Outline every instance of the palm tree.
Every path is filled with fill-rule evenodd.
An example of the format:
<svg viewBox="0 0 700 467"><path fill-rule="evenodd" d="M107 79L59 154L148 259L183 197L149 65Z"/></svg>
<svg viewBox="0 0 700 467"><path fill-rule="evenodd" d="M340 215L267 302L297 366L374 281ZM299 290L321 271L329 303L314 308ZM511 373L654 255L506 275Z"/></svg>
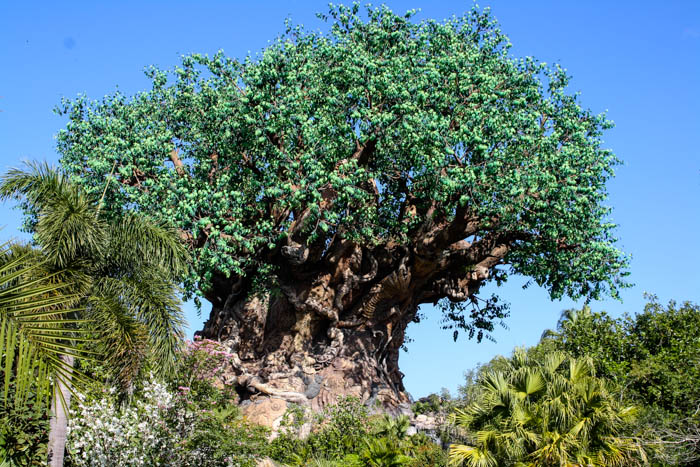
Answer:
<svg viewBox="0 0 700 467"><path fill-rule="evenodd" d="M119 218L107 218L101 210L101 200L90 199L79 187L71 183L62 172L45 164L28 164L26 169L12 169L0 179L0 199L14 198L20 200L28 215L28 226L44 259L42 263L49 275L69 285L70 296L79 298L80 308L60 313L69 339L58 340L54 345L58 357L54 358L52 412L49 450L52 465L62 465L67 423L67 412L74 383L82 381L82 375L74 366L74 357L85 357L85 352L76 352L80 342L73 335L83 332L87 337L83 346L110 371L114 381L127 393L146 366L157 372L168 373L174 370L175 356L182 342L184 322L177 293L177 283L184 272L188 261L187 253L174 231L139 214L126 212ZM37 378L31 371L19 367L15 374L18 380Z"/></svg>
<svg viewBox="0 0 700 467"><path fill-rule="evenodd" d="M541 340L561 338L565 331L576 326L579 323L591 319L593 315L589 306L585 305L582 309L569 309L563 310L557 323L556 330L550 329L546 329L541 336Z"/></svg>
<svg viewBox="0 0 700 467"><path fill-rule="evenodd" d="M0 376L0 389L0 406L5 407L11 403L23 405L33 388L39 400L48 400L50 380L64 380L69 370L60 357L66 355L79 355L83 352L73 344L81 340L78 329L70 327L77 322L72 317L78 310L73 308L79 297L71 293L71 285L57 280L58 274L50 274L45 269L45 262L40 261L37 251L21 245L6 243L0 246ZM11 383L15 388L10 402L9 390Z"/></svg>
<svg viewBox="0 0 700 467"><path fill-rule="evenodd" d="M475 401L464 409L456 411L455 421L460 426L474 433L472 445L451 445L450 450L451 464L484 467L507 465L536 466L627 466L646 463L643 450L635 443L620 436L621 431L634 415L634 408L620 406L607 390L604 381L595 377L592 361L584 358L576 359L559 352L548 354L542 362L530 360L523 349L517 349L512 358L507 361L507 371L485 373L479 382L479 392Z"/></svg>
<svg viewBox="0 0 700 467"><path fill-rule="evenodd" d="M401 441L405 440L407 436L408 430L410 427L410 419L405 415L400 415L396 417L386 414L381 417L374 431L374 436L384 437Z"/></svg>

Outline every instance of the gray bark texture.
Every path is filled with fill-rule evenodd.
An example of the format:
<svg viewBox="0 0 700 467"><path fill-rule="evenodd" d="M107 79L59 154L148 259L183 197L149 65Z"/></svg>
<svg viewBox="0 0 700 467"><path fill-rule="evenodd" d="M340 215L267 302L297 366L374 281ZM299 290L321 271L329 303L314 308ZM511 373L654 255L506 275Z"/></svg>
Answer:
<svg viewBox="0 0 700 467"><path fill-rule="evenodd" d="M54 393L52 399L49 437L48 448L48 465L51 467L63 467L68 424L68 412L71 400L71 383L69 379L65 384L61 381L57 381L54 386ZM66 355L59 357L72 369L74 362L74 357Z"/></svg>

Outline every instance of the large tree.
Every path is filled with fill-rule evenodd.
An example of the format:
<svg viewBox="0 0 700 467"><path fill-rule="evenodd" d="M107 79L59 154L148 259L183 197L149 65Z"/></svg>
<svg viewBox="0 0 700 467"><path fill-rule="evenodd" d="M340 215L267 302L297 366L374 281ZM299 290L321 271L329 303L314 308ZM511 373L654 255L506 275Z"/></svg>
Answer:
<svg viewBox="0 0 700 467"><path fill-rule="evenodd" d="M320 17L331 24L329 34L293 27L258 55L241 61L223 56L187 55L172 74L150 68L153 89L130 98L118 93L93 103L83 98L65 102L59 111L69 115L68 127L57 136L62 165L91 193L104 193L104 210L118 217L136 209L174 224L193 252L194 261L184 286L213 304L201 335L226 342L237 356L232 363L240 388L319 406L346 392L394 406L407 400L397 363L406 328L422 303L445 303L446 317L469 332L480 331L501 313L499 306L479 306L478 291L488 281L502 282L512 273L528 276L556 297L614 295L623 284L627 258L614 247L604 187L618 161L600 140L610 121L579 106L577 95L567 94L568 77L563 69L509 56L509 43L487 11L476 11L442 22L412 20L413 11L399 17L383 6L360 13L358 7L339 7Z"/></svg>

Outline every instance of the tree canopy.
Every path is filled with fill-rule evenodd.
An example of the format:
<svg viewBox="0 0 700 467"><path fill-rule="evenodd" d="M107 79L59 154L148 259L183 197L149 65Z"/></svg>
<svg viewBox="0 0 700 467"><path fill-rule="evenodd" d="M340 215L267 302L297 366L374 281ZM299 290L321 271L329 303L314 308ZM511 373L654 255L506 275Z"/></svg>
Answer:
<svg viewBox="0 0 700 467"><path fill-rule="evenodd" d="M414 11L399 16L383 6L360 12L359 6L331 6L329 14L318 16L331 25L328 34L288 24L286 32L260 53L240 60L224 56L187 55L171 73L151 67L152 89L129 98L118 92L95 102L82 97L64 102L59 111L69 116L68 127L57 135L62 164L91 194L101 193L109 179L104 208L113 215L137 209L175 225L196 254L186 285L188 292L208 291L216 281L239 277L265 277L279 267L279 256L308 264L322 261L333 245L344 239L368 246L390 245L439 262L444 272L418 301L422 303L448 298L459 303L474 295L463 280L500 280L513 273L525 275L547 288L553 297L616 295L626 276L627 258L615 246L604 187L619 159L603 146L602 134L612 123L580 105L578 95L567 92L569 77L564 69L529 58L513 58L509 52L510 43L487 10L477 10L443 21L413 21Z"/></svg>

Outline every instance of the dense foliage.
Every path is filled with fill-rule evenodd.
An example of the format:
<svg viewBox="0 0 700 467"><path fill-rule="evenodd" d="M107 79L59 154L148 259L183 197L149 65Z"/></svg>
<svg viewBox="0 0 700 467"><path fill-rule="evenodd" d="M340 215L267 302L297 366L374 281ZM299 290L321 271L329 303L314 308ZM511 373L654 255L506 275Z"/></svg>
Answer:
<svg viewBox="0 0 700 467"><path fill-rule="evenodd" d="M348 466L362 467L399 466L425 467L447 465L446 452L432 439L422 433L408 434L409 420L405 415L394 418L387 416L370 416L367 408L353 398L344 398L323 413L308 417L301 409L291 411L284 422L279 436L272 441L269 456L276 460L292 466L306 466L321 462L333 467ZM310 433L303 439L299 437L300 429L306 424L310 425Z"/></svg>
<svg viewBox="0 0 700 467"><path fill-rule="evenodd" d="M91 378L80 369L80 364L90 360L104 361L105 374L126 394L146 368L165 374L173 371L175 355L182 341L182 317L176 284L187 262L187 251L169 228L157 224L140 214L117 219L104 217L101 200L93 198L67 179L64 173L47 165L29 163L25 169L11 169L0 178L0 199L14 198L20 201L28 214L28 223L36 247L14 246L0 248L0 361L4 375L0 401L3 411L12 403L16 410L22 407L30 393L34 395L34 403L46 407L51 400L51 413L48 453L51 466L62 466L67 420L66 414L73 392L91 383ZM13 400L9 399L8 387L14 386Z"/></svg>
<svg viewBox="0 0 700 467"><path fill-rule="evenodd" d="M0 407L0 466L7 467L44 466L46 462L49 422L49 414L45 404L37 403L35 395L30 393L21 403L9 404ZM14 383L9 387L10 399L14 401ZM0 378L4 373L0 371Z"/></svg>
<svg viewBox="0 0 700 467"><path fill-rule="evenodd" d="M175 353L181 343L183 320L175 283L185 267L188 254L167 227L153 223L143 215L129 216L116 221L104 218L99 199L91 197L76 185L69 182L64 173L45 164L29 164L23 169L11 169L0 179L0 199L14 198L21 201L30 214L30 225L38 250L3 252L3 268L16 267L21 258L33 259L31 268L48 278L43 293L52 292L54 296L28 296L44 308L38 310L14 308L0 310L0 324L9 326L6 336L16 336L35 363L51 370L51 378L71 385L83 380L82 374L56 356L85 357L89 354L105 360L112 376L126 388L149 360L156 370L171 371ZM17 362L19 382L35 377L29 366ZM71 299L75 309L66 307L56 290ZM4 288L3 293L22 291ZM30 277L24 277L25 282L32 283Z"/></svg>
<svg viewBox="0 0 700 467"><path fill-rule="evenodd" d="M603 312L592 312L589 307L564 311L556 329L545 331L539 344L526 350L528 360L543 363L554 353L563 352L574 358L589 359L594 363L597 377L605 382L608 392L624 404L635 407L635 422L627 426L620 436L643 447L650 464L656 466L694 466L700 458L700 414L698 410L698 400L700 349L700 306L687 302L680 304L672 301L665 307L653 296L649 296L649 302L641 313L614 318ZM508 359L497 358L468 373L466 383L460 390L462 402L468 405L480 399L484 382L489 374L508 372Z"/></svg>
<svg viewBox="0 0 700 467"><path fill-rule="evenodd" d="M69 465L252 465L266 456L290 466L447 466L447 453L440 444L451 445L453 463L468 465L553 465L565 461L587 465L624 465L691 466L700 458L700 424L692 402L668 411L652 385L645 392L632 356L637 355L666 355L671 364L659 369L651 364L645 374L661 373L648 380L682 381L679 393L691 394L700 381L693 371L672 359L678 352L692 360L700 345L694 330L700 311L693 303L661 305L653 299L641 314L614 319L587 309L565 311L556 331L548 331L538 346L517 350L511 358L499 357L470 373L457 399L445 394L425 398L413 404L416 412L430 415L443 424L430 433L409 434L409 419L374 416L357 399L344 399L321 414L312 414L300 407L288 411L276 438L269 443L267 430L248 424L236 408L237 394L229 384L224 370L229 354L221 344L206 340L191 342L178 354L176 373L164 383L149 382L138 388L133 400L120 403L116 392L97 391L76 408L71 424ZM31 465L31 461L45 455L46 417L29 407L2 416L12 418L14 434L1 447L14 453L17 465ZM605 332L614 332L622 343L613 353L596 342L595 335L606 341ZM440 417L439 413L455 413L456 428ZM635 353L616 354L629 346Z"/></svg>
<svg viewBox="0 0 700 467"><path fill-rule="evenodd" d="M581 310L569 310L564 313L556 331L546 333L545 338L555 346L576 356L590 356L595 362L600 374L613 379L626 391L626 396L636 399L642 404L657 407L677 415L690 414L697 411L700 406L700 352L700 308L697 304L671 302L664 308L653 295L642 313L615 319L603 312L592 313L587 307Z"/></svg>
<svg viewBox="0 0 700 467"><path fill-rule="evenodd" d="M220 382L221 364L227 354L219 344L207 340L188 344L179 356L176 376L163 384L151 379L135 399L126 405L120 405L114 393L100 392L93 394L88 402L79 404L70 423L69 445L70 463L76 466L130 466L134 465L193 466L255 466L255 459L266 453L266 429L248 424L241 416L235 403L236 395L232 388Z"/></svg>
<svg viewBox="0 0 700 467"><path fill-rule="evenodd" d="M340 400L321 414L311 414L299 408L292 409L287 414L277 437L269 443L267 429L247 423L235 405L236 395L220 370L227 355L221 344L210 341L195 341L188 344L178 360L179 370L176 377L164 383L148 380L134 400L125 405L120 405L115 393L102 390L91 394L88 400L79 404L70 423L69 450L69 464L77 466L99 465L106 466L156 465L191 466L239 466L256 465L256 461L267 456L291 466L304 466L322 462L339 466L407 466L422 467L446 465L446 451L423 434L408 435L408 418L370 416L367 408L356 399L350 398ZM300 437L300 429L307 426L308 436Z"/></svg>
<svg viewBox="0 0 700 467"><path fill-rule="evenodd" d="M71 120L57 138L62 164L90 194L102 193L109 179L104 208L114 216L136 209L175 224L195 250L194 267L187 283L187 291L209 290L216 278L253 276L268 273L278 265L280 256L301 245L312 249L304 261L320 261L333 243L348 239L365 246L402 246L426 253L465 239L482 248L507 247L498 254L507 268L495 275L503 281L508 270L531 277L555 296L598 296L606 290L615 295L628 261L614 246L604 187L618 161L601 143L602 133L612 122L580 106L577 96L565 92L569 79L563 69L509 56L509 42L488 12L478 10L444 21L411 22L412 12L398 16L385 7L369 8L364 19L357 6L331 6L329 35L293 27L256 57L239 60L223 56L188 55L172 74L151 68L152 89L130 98L118 93L93 103L81 97L59 108ZM453 278L458 279L479 254L474 248L467 257L455 258Z"/></svg>
<svg viewBox="0 0 700 467"><path fill-rule="evenodd" d="M636 409L620 404L615 394L609 391L604 380L595 377L592 361L587 358L573 359L560 352L550 353L541 361L530 359L524 349L517 349L512 358L503 362L504 371L490 371L480 375L476 400L465 408L456 410L456 422L471 432L473 437L471 445L453 444L450 449L451 461L475 467L480 466L523 465L532 466L563 465L627 466L641 464L647 460L641 445L621 436L633 417Z"/></svg>
<svg viewBox="0 0 700 467"><path fill-rule="evenodd" d="M696 304L671 302L665 307L653 296L649 296L649 301L642 313L615 319L603 312L592 312L587 308L580 310L568 310L564 312L556 330L546 332L540 345L534 350L540 353L558 348L576 356L587 356L593 359L600 374L614 382L620 395L640 408L639 420L634 435L645 440L654 460L661 465L690 465L700 459L700 307Z"/></svg>
<svg viewBox="0 0 700 467"><path fill-rule="evenodd" d="M211 407L227 407L237 396L226 384L222 365L229 356L220 344L204 340L190 344L181 355L177 376L166 385L173 400L187 401L183 406L160 404L160 422L143 424L149 415L133 416L123 428L124 432L138 425L153 441L144 444L142 437L134 437L134 447L159 446L154 440L180 439L178 446L169 445L166 457L185 463L206 451L211 465L226 465L227 459L259 459L267 456L286 465L351 466L407 465L412 466L447 465L447 454L440 444L451 445L453 463L469 465L507 465L518 462L528 465L554 465L564 461L586 465L631 465L690 466L699 458L700 431L693 403L687 402L668 411L652 381L679 381L678 394L692 395L700 380L692 368L700 347L695 330L700 311L693 303L661 305L653 298L642 313L615 319L587 308L564 312L556 330L546 332L538 346L517 350L511 358L499 357L470 373L457 399L445 394L425 398L413 404L416 414L427 414L442 423L428 436L422 433L408 435L408 419L373 416L358 400L345 399L316 416L299 407L288 412L276 438L268 444L264 439L265 432L245 424L232 408L207 415ZM634 367L645 362L643 357L654 359L663 354L670 364L665 367L649 364L642 376ZM177 420L188 420L179 428L148 434L154 426L178 427ZM456 427L452 427L440 414L455 413ZM662 391L667 397L674 397L674 391ZM112 447L113 453L129 451ZM650 374L649 385L645 388L643 383ZM105 415L114 409L100 409ZM135 409L122 409L124 415Z"/></svg>

